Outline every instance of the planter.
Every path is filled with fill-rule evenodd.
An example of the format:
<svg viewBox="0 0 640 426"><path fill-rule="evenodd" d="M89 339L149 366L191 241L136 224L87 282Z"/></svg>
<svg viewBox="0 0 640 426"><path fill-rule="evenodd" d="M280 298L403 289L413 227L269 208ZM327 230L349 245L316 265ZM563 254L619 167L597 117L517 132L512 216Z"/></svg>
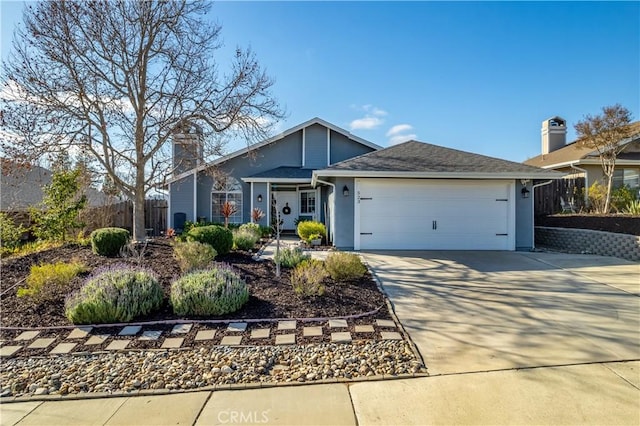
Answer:
<svg viewBox="0 0 640 426"><path fill-rule="evenodd" d="M310 241L310 245L313 246L319 246L321 245L321 241L323 241L320 239L314 239Z"/></svg>

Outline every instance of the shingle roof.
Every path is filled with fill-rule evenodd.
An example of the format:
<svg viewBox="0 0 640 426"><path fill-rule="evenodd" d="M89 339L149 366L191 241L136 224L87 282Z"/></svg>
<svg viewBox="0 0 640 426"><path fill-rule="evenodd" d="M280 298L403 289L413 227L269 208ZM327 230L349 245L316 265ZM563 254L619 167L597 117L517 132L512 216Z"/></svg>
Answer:
<svg viewBox="0 0 640 426"><path fill-rule="evenodd" d="M341 171L390 172L445 173L478 174L522 173L527 174L544 174L548 172L539 168L501 159L415 141L410 141L378 151L373 152L329 166L326 170Z"/></svg>
<svg viewBox="0 0 640 426"><path fill-rule="evenodd" d="M570 162L575 162L590 157L598 158L598 154L591 148L584 147L577 144L578 141L574 141L561 148L547 154L543 154L524 161L524 164L539 167L549 167ZM640 138L640 122L635 122L630 125L632 129L633 138L636 139ZM636 159L637 155L632 155L627 158Z"/></svg>
<svg viewBox="0 0 640 426"><path fill-rule="evenodd" d="M312 169L305 169L297 167L279 167L277 168L261 172L257 174L250 176L252 178L272 178L276 179L280 178L293 179L299 179L310 180L312 175Z"/></svg>

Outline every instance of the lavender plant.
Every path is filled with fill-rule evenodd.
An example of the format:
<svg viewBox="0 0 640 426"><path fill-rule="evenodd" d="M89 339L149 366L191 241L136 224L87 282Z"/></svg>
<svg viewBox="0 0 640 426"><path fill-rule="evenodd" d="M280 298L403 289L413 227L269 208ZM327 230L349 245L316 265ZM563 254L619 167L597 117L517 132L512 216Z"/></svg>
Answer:
<svg viewBox="0 0 640 426"><path fill-rule="evenodd" d="M276 261L279 261L282 266L288 268L293 268L302 262L310 259L310 256L304 253L301 249L297 247L291 248L288 247L281 250L276 256Z"/></svg>
<svg viewBox="0 0 640 426"><path fill-rule="evenodd" d="M291 283L295 293L303 297L316 296L320 296L324 294L325 290L323 283L324 279L328 277L328 273L325 269L322 261L311 259L313 260L306 260L299 264L291 273Z"/></svg>
<svg viewBox="0 0 640 426"><path fill-rule="evenodd" d="M194 315L198 316L221 315L237 311L249 300L249 291L247 285L233 269L227 264L218 263L212 269L193 272L182 277L172 284L170 297L174 312L179 315Z"/></svg>
<svg viewBox="0 0 640 426"><path fill-rule="evenodd" d="M161 306L163 299L163 290L154 273L150 270L125 264L116 264L95 270L79 290L69 295L65 302L65 314L70 321L76 324L127 322L137 317L146 315L156 310Z"/></svg>
<svg viewBox="0 0 640 426"><path fill-rule="evenodd" d="M325 267L332 278L336 281L346 281L362 277L367 271L366 267L362 262L358 254L341 252L335 252L328 255L325 261Z"/></svg>
<svg viewBox="0 0 640 426"><path fill-rule="evenodd" d="M233 231L233 245L234 249L239 250L249 251L253 248L260 237L250 229L240 227L240 229Z"/></svg>

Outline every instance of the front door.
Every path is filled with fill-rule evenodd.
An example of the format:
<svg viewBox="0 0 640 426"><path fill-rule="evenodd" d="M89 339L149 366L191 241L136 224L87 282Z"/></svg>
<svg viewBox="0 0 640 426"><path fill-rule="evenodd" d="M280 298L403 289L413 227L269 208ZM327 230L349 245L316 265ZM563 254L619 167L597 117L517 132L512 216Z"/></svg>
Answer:
<svg viewBox="0 0 640 426"><path fill-rule="evenodd" d="M298 216L298 196L296 191L278 191L273 193L276 201L277 208L280 214L281 219L283 222L282 230L288 231L292 231L296 229L295 220Z"/></svg>

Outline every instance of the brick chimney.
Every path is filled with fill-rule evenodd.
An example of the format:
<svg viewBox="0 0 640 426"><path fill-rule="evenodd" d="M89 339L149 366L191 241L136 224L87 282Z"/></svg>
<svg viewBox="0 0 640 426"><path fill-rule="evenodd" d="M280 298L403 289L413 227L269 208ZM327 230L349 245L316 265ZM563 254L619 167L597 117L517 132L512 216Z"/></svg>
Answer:
<svg viewBox="0 0 640 426"><path fill-rule="evenodd" d="M174 174L179 174L192 169L203 163L203 133L200 127L191 123L186 123L174 130L173 139L173 170Z"/></svg>
<svg viewBox="0 0 640 426"><path fill-rule="evenodd" d="M542 153L543 155L558 150L566 145L566 133L567 135L566 120L556 116L543 121L541 131Z"/></svg>

